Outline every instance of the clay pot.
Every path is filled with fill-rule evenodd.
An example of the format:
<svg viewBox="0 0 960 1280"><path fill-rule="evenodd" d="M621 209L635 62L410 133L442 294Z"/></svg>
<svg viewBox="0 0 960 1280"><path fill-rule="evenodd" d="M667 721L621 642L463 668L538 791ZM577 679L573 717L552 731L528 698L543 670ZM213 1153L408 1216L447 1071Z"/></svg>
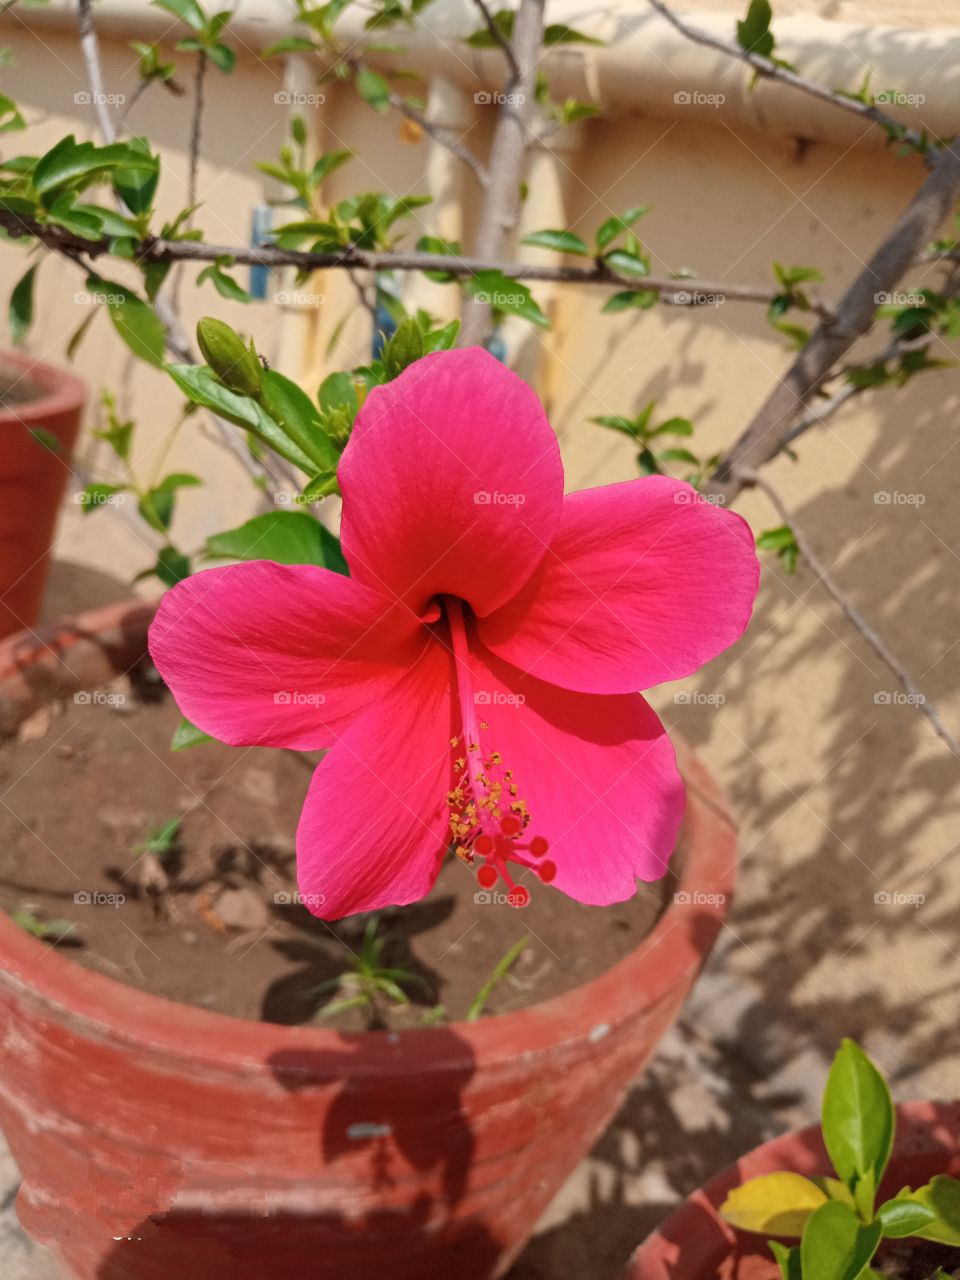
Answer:
<svg viewBox="0 0 960 1280"><path fill-rule="evenodd" d="M79 429L86 392L84 384L73 375L23 355L6 352L0 355L0 376L37 392L34 397L0 409L0 638L34 625L39 614L58 509L70 474L70 457Z"/></svg>
<svg viewBox="0 0 960 1280"><path fill-rule="evenodd" d="M0 916L0 1120L23 1176L17 1211L29 1235L54 1249L68 1275L83 1280L261 1280L291 1276L407 1280L482 1280L503 1274L525 1243L545 1207L618 1110L624 1095L682 1005L721 928L730 899L735 863L735 833L713 781L689 751L680 747L688 794L686 848L675 899L645 942L609 972L567 994L514 1014L419 1031L352 1034L239 1020L168 1002L81 967ZM36 703L38 689L64 697L143 655L144 607L113 607L75 620L49 636L45 648L29 637L0 646L0 721L10 723Z"/></svg>
<svg viewBox="0 0 960 1280"><path fill-rule="evenodd" d="M721 1219L717 1210L732 1189L751 1178L772 1172L789 1171L813 1176L833 1174L817 1125L784 1135L755 1149L692 1195L637 1249L622 1280L779 1280L780 1275L763 1235L736 1231ZM880 1191L880 1200L891 1197L905 1186L919 1187L938 1174L960 1175L960 1103L913 1102L898 1106L895 1148Z"/></svg>

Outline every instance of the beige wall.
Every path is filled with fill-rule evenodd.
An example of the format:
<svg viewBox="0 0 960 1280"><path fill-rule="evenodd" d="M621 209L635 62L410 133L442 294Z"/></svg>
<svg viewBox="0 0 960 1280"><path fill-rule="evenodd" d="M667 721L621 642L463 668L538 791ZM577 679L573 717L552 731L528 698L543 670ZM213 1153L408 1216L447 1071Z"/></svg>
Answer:
<svg viewBox="0 0 960 1280"><path fill-rule="evenodd" d="M742 823L743 883L725 964L743 987L742 1011L730 1026L758 1060L813 1045L829 1050L841 1032L861 1036L900 1079L899 1091L957 1092L960 1056L960 877L956 874L959 797L957 766L914 708L874 701L898 686L805 568L790 578L768 563L755 622L746 639L688 686L726 699L722 706L675 702L672 686L651 695L666 721L692 738L728 789ZM588 233L606 216L640 201L654 206L641 229L658 271L688 266L716 279L766 285L772 259L821 266L831 298L852 278L921 179L918 165L885 151L793 142L665 112L589 122L557 167L570 224ZM960 732L960 508L956 496L959 372L950 368L897 391L871 394L799 443L797 462L776 462L769 474L852 599L905 661L955 732ZM731 303L694 312L660 309L612 319L598 315L602 295L565 290L551 299L556 329L524 352L562 439L571 488L633 476L631 449L586 421L593 415L628 411L655 397L663 413L693 417L702 453L722 448L742 428L790 357L755 306ZM200 223L212 240L243 241L262 186L251 165L274 154L284 128L280 72L248 51L229 82L211 73ZM48 145L67 127L89 129L88 111L71 100L84 85L73 38L44 26L41 44L6 23L6 40L18 57L3 84L38 124L31 145ZM325 145L360 147L364 158L338 174L332 195L359 188L417 189L429 148L402 144L395 119L377 118L339 91L317 118ZM93 387L105 381L122 391L141 425L136 464L147 474L156 464L179 399L162 375L126 360L101 316L77 363ZM254 496L237 466L190 425L175 441L167 464L203 472L210 490L183 495L176 533L184 546L254 510ZM60 529L58 554L124 580L144 565L148 554L112 511L83 519L68 505ZM49 259L43 264L40 319L30 342L35 353L57 359L84 310L70 299L83 282L71 266ZM152 89L131 119L162 148L171 208L182 198L188 103ZM241 307L184 284L187 320L207 310L253 332L266 355L297 363L298 338L268 306ZM957 22L956 5L941 4L919 16L894 0L855 4L786 4L778 12L894 22ZM346 281L327 277L310 286L324 295L321 336L348 310L354 312L338 363L362 352L365 326ZM107 84L131 91L133 57L114 39L106 45ZM747 495L738 505L758 531L778 522L762 497ZM5 245L0 252L0 287L8 293L23 258ZM876 891L927 895L923 907L875 904ZM921 495L923 505L882 505L873 496L888 491ZM104 450L88 441L80 453L89 466L105 464ZM470 140L481 142L490 122L481 116ZM323 363L315 345L303 363Z"/></svg>

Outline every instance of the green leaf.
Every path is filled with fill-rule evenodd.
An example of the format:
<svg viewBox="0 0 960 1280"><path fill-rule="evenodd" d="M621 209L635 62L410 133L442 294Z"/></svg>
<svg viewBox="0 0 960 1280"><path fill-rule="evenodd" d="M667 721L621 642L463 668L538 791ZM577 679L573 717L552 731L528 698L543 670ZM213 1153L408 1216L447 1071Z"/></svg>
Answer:
<svg viewBox="0 0 960 1280"><path fill-rule="evenodd" d="M881 1205L877 1211L876 1220L881 1223L884 1237L892 1239L909 1237L919 1235L923 1229L937 1220L937 1214L930 1204L918 1200L905 1198L894 1198Z"/></svg>
<svg viewBox="0 0 960 1280"><path fill-rule="evenodd" d="M210 741L215 741L212 736L199 729L189 721L186 717L182 717L170 743L170 751L175 752L185 750Z"/></svg>
<svg viewBox="0 0 960 1280"><path fill-rule="evenodd" d="M618 292L610 297L602 309L602 314L615 314L630 309L651 309L658 300L658 294L650 290L629 290Z"/></svg>
<svg viewBox="0 0 960 1280"><path fill-rule="evenodd" d="M319 413L309 395L295 382L274 370L267 370L263 374L260 392L260 404L286 435L312 462L311 472L335 472L340 455L323 428Z"/></svg>
<svg viewBox="0 0 960 1280"><path fill-rule="evenodd" d="M545 27L543 35L543 44L549 48L557 45L577 43L595 45L604 45L604 41L589 36L561 23L552 23Z"/></svg>
<svg viewBox="0 0 960 1280"><path fill-rule="evenodd" d="M572 232L563 230L543 230L526 235L522 240L521 244L548 248L560 252L584 255L588 255L589 251L583 239Z"/></svg>
<svg viewBox="0 0 960 1280"><path fill-rule="evenodd" d="M88 288L94 293L103 296L112 322L118 334L136 356L157 367L163 367L166 337L164 325L151 306L125 286L91 275L87 281Z"/></svg>
<svg viewBox="0 0 960 1280"><path fill-rule="evenodd" d="M802 1274L810 1280L857 1280L864 1268L869 1265L881 1238L881 1226L878 1221L864 1227L858 1220L854 1211L840 1201L827 1201L810 1216L804 1228L800 1246Z"/></svg>
<svg viewBox="0 0 960 1280"><path fill-rule="evenodd" d="M491 306L494 312L518 315L543 328L549 328L551 324L525 284L504 275L501 271L492 270L478 273L464 282L464 289L478 300Z"/></svg>
<svg viewBox="0 0 960 1280"><path fill-rule="evenodd" d="M389 378L395 378L407 367L423 356L424 352L423 334L415 318L406 316L384 347L382 359Z"/></svg>
<svg viewBox="0 0 960 1280"><path fill-rule="evenodd" d="M96 482L87 485L79 495L79 501L84 514L88 514L104 505L109 498L116 494L125 490L128 486L100 482Z"/></svg>
<svg viewBox="0 0 960 1280"><path fill-rule="evenodd" d="M373 109L382 114L390 108L390 88L384 77L378 73L367 68L363 68L357 73L355 82L358 92Z"/></svg>
<svg viewBox="0 0 960 1280"><path fill-rule="evenodd" d="M236 57L234 50L222 42L218 41L206 46L206 53L212 63L224 74L230 74L235 69Z"/></svg>
<svg viewBox="0 0 960 1280"><path fill-rule="evenodd" d="M851 1039L844 1039L835 1057L823 1095L822 1124L825 1145L838 1175L850 1188L864 1217L872 1217L874 1194L880 1182L892 1149L895 1125L895 1114L887 1085L867 1055Z"/></svg>
<svg viewBox="0 0 960 1280"><path fill-rule="evenodd" d="M150 0L153 6L162 9L183 21L197 32L204 32L207 26L206 16L197 0Z"/></svg>
<svg viewBox="0 0 960 1280"><path fill-rule="evenodd" d="M315 463L294 443L260 404L249 396L237 394L221 384L210 369L205 366L183 365L166 365L166 370L169 375L191 401L248 430L309 475L315 471Z"/></svg>
<svg viewBox="0 0 960 1280"><path fill-rule="evenodd" d="M173 587L190 575L191 569L189 558L170 545L161 548L155 565L144 574L138 575L140 577L156 575L167 588Z"/></svg>
<svg viewBox="0 0 960 1280"><path fill-rule="evenodd" d="M797 1173L783 1172L760 1176L732 1189L720 1209L721 1215L734 1226L742 1230L782 1236L800 1236L810 1215L827 1201L825 1194L810 1180Z"/></svg>
<svg viewBox="0 0 960 1280"><path fill-rule="evenodd" d="M334 171L353 158L353 152L349 150L338 150L322 156L316 161L308 176L309 185L314 188L320 186Z"/></svg>
<svg viewBox="0 0 960 1280"><path fill-rule="evenodd" d="M746 16L742 21L738 21L736 30L738 44L746 51L769 58L775 46L775 40L769 29L772 16L772 11L769 0L751 0Z"/></svg>
<svg viewBox="0 0 960 1280"><path fill-rule="evenodd" d="M34 288L37 268L38 264L34 264L25 273L16 284L11 294L9 308L9 325L12 343L16 346L21 345L26 337L33 322L34 314Z"/></svg>
<svg viewBox="0 0 960 1280"><path fill-rule="evenodd" d="M466 1016L466 1021L474 1021L479 1019L482 1015L489 999L497 985L506 977L510 969L528 944L530 940L528 936L524 936L508 950L496 965L491 973L472 1002Z"/></svg>
<svg viewBox="0 0 960 1280"><path fill-rule="evenodd" d="M307 564L320 565L341 574L348 574L348 569L337 538L317 520L306 512L276 511L256 516L236 529L213 535L207 539L205 553L209 557L244 561L261 559L283 564Z"/></svg>
<svg viewBox="0 0 960 1280"><path fill-rule="evenodd" d="M798 1246L788 1247L777 1241L771 1239L768 1244L779 1267L782 1280L803 1280L802 1274L800 1249Z"/></svg>
<svg viewBox="0 0 960 1280"><path fill-rule="evenodd" d="M26 124L20 111L15 102L5 95L0 94L0 133L22 130L26 128Z"/></svg>
<svg viewBox="0 0 960 1280"><path fill-rule="evenodd" d="M116 194L134 216L146 215L151 210L160 178L160 157L152 155L147 139L140 137L130 139L129 148L141 158L141 164L135 167L119 167L113 171L113 187Z"/></svg>
<svg viewBox="0 0 960 1280"><path fill-rule="evenodd" d="M352 417L357 413L359 406L356 383L350 373L337 371L327 376L319 388L318 401L321 408L325 413L340 408L346 408Z"/></svg>
<svg viewBox="0 0 960 1280"><path fill-rule="evenodd" d="M36 192L45 198L44 203L48 205L52 202L54 192L65 184L81 179L90 179L110 170L123 169L142 169L153 171L159 163L155 157L144 155L142 149L134 143L116 143L97 148L92 142L78 143L73 135L67 135L37 161L32 173L32 184Z"/></svg>
<svg viewBox="0 0 960 1280"><path fill-rule="evenodd" d="M197 277L197 283L200 284L208 280L213 284L219 294L226 299L248 304L251 300L251 295L223 269L218 261L209 265L200 272Z"/></svg>
<svg viewBox="0 0 960 1280"><path fill-rule="evenodd" d="M596 247L598 252L602 251L619 235L628 230L637 221L649 211L650 206L633 206L621 215L609 218L601 225L596 234Z"/></svg>
<svg viewBox="0 0 960 1280"><path fill-rule="evenodd" d="M900 1198L908 1198L932 1209L937 1219L914 1233L918 1237L960 1247L960 1180L944 1175L937 1175L925 1186L913 1191L902 1192Z"/></svg>
<svg viewBox="0 0 960 1280"><path fill-rule="evenodd" d="M614 250L604 257L605 264L613 271L620 275L642 277L649 274L649 264L642 257L629 253L624 250Z"/></svg>

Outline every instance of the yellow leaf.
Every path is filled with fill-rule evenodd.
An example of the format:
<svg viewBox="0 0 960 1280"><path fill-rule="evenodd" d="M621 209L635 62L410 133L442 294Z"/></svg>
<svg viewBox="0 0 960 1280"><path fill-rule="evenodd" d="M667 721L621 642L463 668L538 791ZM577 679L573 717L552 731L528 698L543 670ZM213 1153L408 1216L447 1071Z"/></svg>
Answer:
<svg viewBox="0 0 960 1280"><path fill-rule="evenodd" d="M721 1215L733 1226L743 1230L779 1236L800 1236L807 1219L814 1210L827 1202L827 1196L810 1180L796 1173L783 1172L766 1175L753 1179L731 1191L720 1210Z"/></svg>
<svg viewBox="0 0 960 1280"><path fill-rule="evenodd" d="M413 120L404 118L401 122L399 128L399 132L401 141L407 144L414 144L418 143L422 140L424 133L422 126L417 122Z"/></svg>

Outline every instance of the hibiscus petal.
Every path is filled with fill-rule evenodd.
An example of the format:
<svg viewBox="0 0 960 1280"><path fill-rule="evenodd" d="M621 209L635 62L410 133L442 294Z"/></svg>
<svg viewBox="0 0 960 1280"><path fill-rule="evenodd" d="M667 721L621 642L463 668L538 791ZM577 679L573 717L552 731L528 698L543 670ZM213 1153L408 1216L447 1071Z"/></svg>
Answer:
<svg viewBox="0 0 960 1280"><path fill-rule="evenodd" d="M418 612L438 594L447 593L466 599L480 616L488 613L516 593L538 565L557 526L562 506L563 474L556 438L534 391L482 348L433 353L410 367L394 381L371 392L359 416L338 470L344 501L341 536L344 553L355 577L409 603Z"/></svg>
<svg viewBox="0 0 960 1280"><path fill-rule="evenodd" d="M165 593L149 632L150 654L185 716L204 731L231 745L264 745L306 749L328 746L356 712L391 688L429 640L415 616L372 589L322 567L255 561L202 571Z"/></svg>
<svg viewBox="0 0 960 1280"><path fill-rule="evenodd" d="M570 494L565 499L560 526L539 569L514 599L478 625L483 642L511 663L542 678L571 689L599 693L624 693L689 675L737 640L749 622L760 576L753 536L745 520L700 498L690 486L666 477L650 477Z"/></svg>
<svg viewBox="0 0 960 1280"><path fill-rule="evenodd" d="M474 643L471 655L475 703L488 728L481 730L481 748L485 756L498 751L531 815L527 834L544 836L549 843L548 857L556 864L555 887L583 903L605 905L633 897L637 880L658 880L667 868L684 810L684 787L677 769L674 750L661 722L641 694L593 695L564 690L518 671ZM536 884L531 872L523 883Z"/></svg>
<svg viewBox="0 0 960 1280"><path fill-rule="evenodd" d="M426 895L436 879L449 838L449 811L446 801L451 779L451 739L454 734L451 701L451 658L442 644L435 642L382 700L352 724L314 772L297 833L298 882L305 903L314 914L329 920L390 905L405 905Z"/></svg>

